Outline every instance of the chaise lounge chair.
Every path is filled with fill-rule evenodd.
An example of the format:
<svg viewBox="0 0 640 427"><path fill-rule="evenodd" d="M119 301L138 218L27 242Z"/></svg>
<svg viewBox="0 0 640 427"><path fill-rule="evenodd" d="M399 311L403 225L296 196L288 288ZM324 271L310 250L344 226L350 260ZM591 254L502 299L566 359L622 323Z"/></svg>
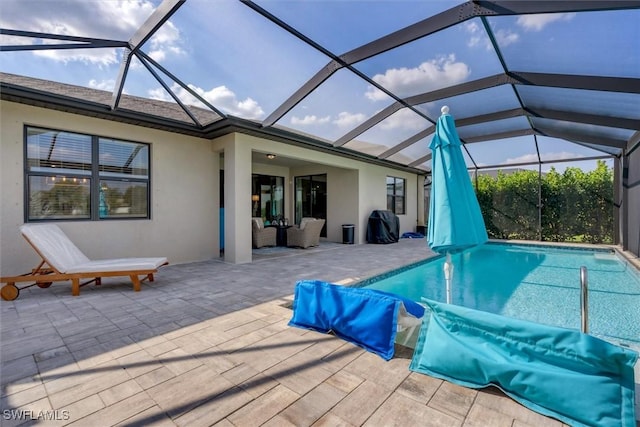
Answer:
<svg viewBox="0 0 640 427"><path fill-rule="evenodd" d="M72 296L78 296L80 292L80 287L93 282L100 286L102 277L108 277L129 276L133 285L134 291L141 291L141 281L148 280L153 281L153 275L159 267L168 264L167 258L162 257L150 258L127 258L96 260L91 260L82 253L56 224L27 224L20 227L20 232L42 259L38 266L29 273L19 276L0 278L0 283L6 283L0 291L2 299L10 301L18 298L20 290L35 285L44 288L49 287L53 282L70 280L72 284ZM15 283L36 282L18 289ZM92 278L81 284L80 279Z"/></svg>

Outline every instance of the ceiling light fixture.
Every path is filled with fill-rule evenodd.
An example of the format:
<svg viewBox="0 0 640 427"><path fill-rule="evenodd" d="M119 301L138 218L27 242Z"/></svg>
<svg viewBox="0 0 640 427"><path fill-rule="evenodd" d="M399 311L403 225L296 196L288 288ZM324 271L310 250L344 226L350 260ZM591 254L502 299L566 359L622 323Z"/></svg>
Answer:
<svg viewBox="0 0 640 427"><path fill-rule="evenodd" d="M266 153L266 157L271 160L275 159L276 157L276 155L271 153L267 154Z"/></svg>

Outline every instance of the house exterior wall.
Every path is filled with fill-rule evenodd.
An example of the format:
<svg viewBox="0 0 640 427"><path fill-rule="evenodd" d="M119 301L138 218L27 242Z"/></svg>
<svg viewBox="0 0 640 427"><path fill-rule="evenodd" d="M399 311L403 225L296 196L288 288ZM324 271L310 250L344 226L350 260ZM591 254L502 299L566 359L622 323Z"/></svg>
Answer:
<svg viewBox="0 0 640 427"><path fill-rule="evenodd" d="M366 167L360 171L360 179L361 185L359 198L360 200L360 208L361 236L364 242L366 242L366 233L369 216L373 210L387 210L386 189L386 177L391 176L399 178L404 178L406 186L405 193L405 198L406 204L405 209L406 215L398 215L400 223L400 236L405 232L413 232L417 223L417 211L416 190L417 180L416 175L386 168Z"/></svg>
<svg viewBox="0 0 640 427"><path fill-rule="evenodd" d="M18 228L24 221L24 128L25 124L151 144L151 220L60 221L56 222L86 255L93 259L135 256L166 256L171 263L205 260L217 257L219 253L218 206L219 158L210 141L187 136L5 101L1 101L0 129L0 274L4 276L22 274L36 266L39 258L18 232Z"/></svg>
<svg viewBox="0 0 640 427"><path fill-rule="evenodd" d="M0 122L0 273L4 276L22 274L35 266L40 259L19 234L18 228L24 221L24 125L30 125L151 144L151 219L91 221L87 220L57 221L59 225L90 259L149 256L166 256L172 264L218 258L220 251L219 171L224 168L225 186L225 219L224 224L225 246L225 261L233 263L251 262L251 173L284 176L286 185L285 216L294 220L294 177L304 175L327 174L327 237L329 241L342 242L342 224L356 224L355 243L365 243L368 218L373 209L386 209L386 176L406 178L406 215L400 215L401 233L414 230L418 218L416 197L419 178L414 174L292 145L238 133L223 136L212 141L158 130L16 103L2 100ZM303 167L286 167L270 165L266 162L252 162L252 152L269 153L313 163Z"/></svg>

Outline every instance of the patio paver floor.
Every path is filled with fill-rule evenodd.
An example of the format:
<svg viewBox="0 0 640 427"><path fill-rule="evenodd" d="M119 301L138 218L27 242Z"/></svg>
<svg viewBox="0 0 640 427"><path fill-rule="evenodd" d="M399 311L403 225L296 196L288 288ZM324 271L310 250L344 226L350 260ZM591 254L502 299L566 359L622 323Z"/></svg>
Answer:
<svg viewBox="0 0 640 427"><path fill-rule="evenodd" d="M328 249L284 257L267 257L250 264L232 265L217 260L163 267L153 283L144 283L142 291L135 294L127 281L111 279L98 288L83 288L79 297L70 296L70 286L60 283L46 289L30 288L22 291L19 299L1 304L1 336L2 426L32 425L81 426L175 426L393 426L426 425L437 426L563 426L559 422L526 409L495 389L473 390L409 371L411 352L401 351L390 362L334 337L287 326L292 312L285 305L291 301L295 280L316 279L337 282L357 281L432 255L422 239L404 240L394 245L327 245Z"/></svg>

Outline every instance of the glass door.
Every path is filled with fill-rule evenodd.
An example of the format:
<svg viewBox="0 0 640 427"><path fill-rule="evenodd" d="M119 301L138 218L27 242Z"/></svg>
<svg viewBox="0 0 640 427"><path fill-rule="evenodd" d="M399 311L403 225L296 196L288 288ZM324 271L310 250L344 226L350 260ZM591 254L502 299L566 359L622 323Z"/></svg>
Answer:
<svg viewBox="0 0 640 427"><path fill-rule="evenodd" d="M252 203L252 217L261 217L267 226L273 222L281 219L284 220L284 177L272 176L252 174L252 193L251 197Z"/></svg>
<svg viewBox="0 0 640 427"><path fill-rule="evenodd" d="M326 237L327 197L327 174L317 175L301 176L295 178L295 221L298 225L303 217L311 217L325 219L325 224L321 232L321 237Z"/></svg>

